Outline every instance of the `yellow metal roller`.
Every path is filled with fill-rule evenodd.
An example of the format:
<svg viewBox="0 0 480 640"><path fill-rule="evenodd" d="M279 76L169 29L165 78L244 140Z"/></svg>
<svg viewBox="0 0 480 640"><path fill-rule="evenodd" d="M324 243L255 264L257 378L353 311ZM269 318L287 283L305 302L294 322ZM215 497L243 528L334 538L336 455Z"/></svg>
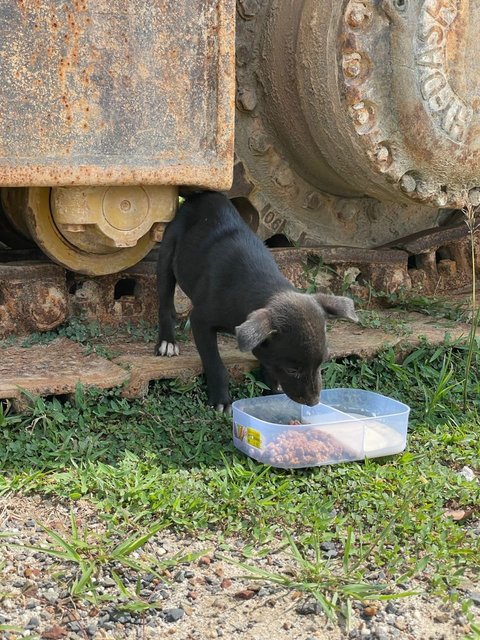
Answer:
<svg viewBox="0 0 480 640"><path fill-rule="evenodd" d="M154 247L155 243L161 239L165 225L174 216L178 197L176 187L156 186L111 186L107 187L7 188L3 190L2 201L7 216L27 231L46 255L59 264L73 271L90 275L104 275L118 272L137 263Z"/></svg>

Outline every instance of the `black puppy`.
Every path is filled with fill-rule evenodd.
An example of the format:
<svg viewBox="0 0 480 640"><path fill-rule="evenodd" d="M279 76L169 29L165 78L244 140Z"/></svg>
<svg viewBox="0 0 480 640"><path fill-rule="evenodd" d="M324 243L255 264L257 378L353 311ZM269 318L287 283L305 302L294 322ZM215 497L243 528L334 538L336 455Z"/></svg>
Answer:
<svg viewBox="0 0 480 640"><path fill-rule="evenodd" d="M217 344L217 331L235 334L241 351L252 351L265 370L269 384L275 391L280 387L295 402L310 405L318 404L321 387L320 366L328 356L326 341L326 315L358 321L350 298L319 294L311 295L298 292L281 273L271 253L245 223L227 197L217 192L203 192L188 196L174 219L167 227L160 247L157 272L159 297L159 333L155 353L162 356L179 355L174 332L175 317L174 290L177 282L193 304L190 320L195 342L202 361L207 382L209 403L221 411L229 411L231 402L228 390L228 375L220 357Z"/></svg>

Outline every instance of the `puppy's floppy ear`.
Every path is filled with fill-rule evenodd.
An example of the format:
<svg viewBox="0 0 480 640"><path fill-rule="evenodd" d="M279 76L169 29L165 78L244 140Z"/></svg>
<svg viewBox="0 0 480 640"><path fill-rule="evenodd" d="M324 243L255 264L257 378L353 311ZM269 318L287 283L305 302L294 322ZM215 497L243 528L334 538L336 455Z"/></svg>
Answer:
<svg viewBox="0 0 480 640"><path fill-rule="evenodd" d="M350 320L357 323L359 320L354 308L354 303L350 298L342 296L337 296L319 293L312 295L315 299L322 307L329 316L343 318Z"/></svg>
<svg viewBox="0 0 480 640"><path fill-rule="evenodd" d="M241 352L251 351L256 347L274 332L270 311L266 308L261 308L254 311L248 315L247 320L240 325L235 327L235 331L239 348Z"/></svg>

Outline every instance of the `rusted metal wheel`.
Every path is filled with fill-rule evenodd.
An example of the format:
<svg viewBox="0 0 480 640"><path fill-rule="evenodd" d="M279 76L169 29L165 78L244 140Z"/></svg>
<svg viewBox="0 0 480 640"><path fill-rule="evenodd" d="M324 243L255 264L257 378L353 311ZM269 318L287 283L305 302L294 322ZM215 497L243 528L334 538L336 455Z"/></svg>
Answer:
<svg viewBox="0 0 480 640"><path fill-rule="evenodd" d="M467 203L478 204L480 179L480 110L478 65L480 0L467 2L395 0L237 0L237 39L236 152L237 160L234 185L230 194L265 238L281 232L302 245L316 244L373 247L442 223L448 212Z"/></svg>
<svg viewBox="0 0 480 640"><path fill-rule="evenodd" d="M165 225L173 216L177 205L177 189L173 187L114 186L110 187L59 187L50 189L45 187L9 188L3 190L2 199L4 213L24 235L28 234L42 250L54 261L70 270L89 275L104 275L118 272L139 262L154 246L161 239Z"/></svg>

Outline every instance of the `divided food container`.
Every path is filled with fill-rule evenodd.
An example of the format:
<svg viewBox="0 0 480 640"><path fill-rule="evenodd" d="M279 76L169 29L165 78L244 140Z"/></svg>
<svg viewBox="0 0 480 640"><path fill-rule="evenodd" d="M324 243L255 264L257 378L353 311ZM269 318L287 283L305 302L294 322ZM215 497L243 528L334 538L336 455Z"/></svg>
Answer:
<svg viewBox="0 0 480 640"><path fill-rule="evenodd" d="M321 403L313 407L297 404L284 395L277 395L238 400L233 403L233 440L236 447L259 462L281 468L299 468L359 460L395 454L403 451L406 445L408 419L410 408L403 403L377 393L356 389L328 389L321 392Z"/></svg>

